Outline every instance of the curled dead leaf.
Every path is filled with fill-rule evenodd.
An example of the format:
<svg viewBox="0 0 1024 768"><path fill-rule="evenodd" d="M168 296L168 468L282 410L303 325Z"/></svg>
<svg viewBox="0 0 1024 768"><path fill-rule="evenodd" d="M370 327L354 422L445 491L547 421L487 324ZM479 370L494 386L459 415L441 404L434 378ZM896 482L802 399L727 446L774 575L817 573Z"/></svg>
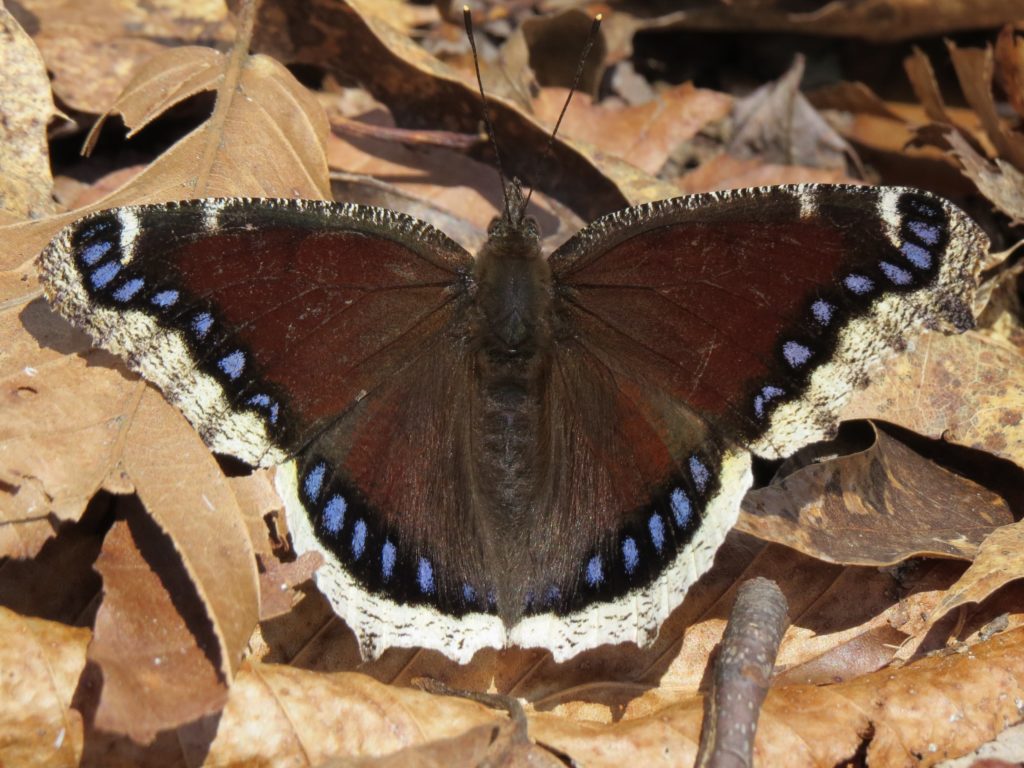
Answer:
<svg viewBox="0 0 1024 768"><path fill-rule="evenodd" d="M766 487L750 491L744 500L738 529L831 562L865 565L889 565L914 556L931 555L972 559L988 533L1014 519L1003 498L921 456L903 443L869 423L863 440L868 446L846 455L805 466Z"/></svg>
<svg viewBox="0 0 1024 768"><path fill-rule="evenodd" d="M97 666L102 678L102 687L92 715L96 728L125 735L142 744L151 743L159 731L168 730L220 710L227 699L227 686L210 655L215 649L202 646L204 613L197 595L190 586L170 543L147 518L144 510L138 509L125 521L117 522L107 536L96 566L103 578L104 593L88 652L89 661Z"/></svg>

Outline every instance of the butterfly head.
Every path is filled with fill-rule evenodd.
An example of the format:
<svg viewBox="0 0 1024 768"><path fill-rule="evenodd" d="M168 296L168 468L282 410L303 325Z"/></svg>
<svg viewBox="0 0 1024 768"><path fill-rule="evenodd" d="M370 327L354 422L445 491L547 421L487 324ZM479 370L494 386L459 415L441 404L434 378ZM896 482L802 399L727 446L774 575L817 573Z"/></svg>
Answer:
<svg viewBox="0 0 1024 768"><path fill-rule="evenodd" d="M525 215L529 199L524 197L522 185L517 178L505 187L505 207L501 215L492 219L488 227L488 239L492 244L507 246L507 249L524 255L539 253L540 233L538 223L534 217Z"/></svg>

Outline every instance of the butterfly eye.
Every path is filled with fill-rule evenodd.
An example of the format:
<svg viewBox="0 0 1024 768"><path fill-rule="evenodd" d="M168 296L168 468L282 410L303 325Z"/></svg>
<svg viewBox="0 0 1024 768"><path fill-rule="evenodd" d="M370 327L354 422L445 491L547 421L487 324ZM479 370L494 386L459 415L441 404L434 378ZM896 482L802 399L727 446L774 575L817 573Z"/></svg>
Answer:
<svg viewBox="0 0 1024 768"><path fill-rule="evenodd" d="M490 222L488 226L487 231L488 236L493 236L500 230L502 225L502 221L501 217L494 217Z"/></svg>

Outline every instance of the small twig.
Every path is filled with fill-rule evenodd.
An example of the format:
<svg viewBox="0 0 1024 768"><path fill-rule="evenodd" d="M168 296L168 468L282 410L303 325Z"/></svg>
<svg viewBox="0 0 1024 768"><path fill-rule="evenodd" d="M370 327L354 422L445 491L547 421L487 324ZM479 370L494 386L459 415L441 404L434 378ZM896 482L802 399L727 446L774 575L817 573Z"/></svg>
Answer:
<svg viewBox="0 0 1024 768"><path fill-rule="evenodd" d="M789 622L787 601L775 582L762 578L754 578L741 585L720 645L719 653L714 663L712 688L705 700L705 712L696 764L697 768L749 768L752 764L754 738L761 706L767 693L780 643Z"/></svg>
<svg viewBox="0 0 1024 768"><path fill-rule="evenodd" d="M441 681L427 677L419 677L411 681L420 689L433 694L467 699L489 707L507 712L517 731L517 735L521 734L523 742L528 741L527 734L527 721L524 709L517 698L508 695L484 693L451 688Z"/></svg>

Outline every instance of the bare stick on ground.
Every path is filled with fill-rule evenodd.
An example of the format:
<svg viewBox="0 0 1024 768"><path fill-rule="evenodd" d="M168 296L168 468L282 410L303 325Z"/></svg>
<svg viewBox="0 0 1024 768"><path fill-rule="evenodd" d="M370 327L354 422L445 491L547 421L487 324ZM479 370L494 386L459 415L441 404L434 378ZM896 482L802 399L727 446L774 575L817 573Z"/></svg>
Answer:
<svg viewBox="0 0 1024 768"><path fill-rule="evenodd" d="M697 768L749 768L752 764L754 738L761 705L767 693L781 639L788 625L788 603L774 581L756 577L740 586L714 665L712 687L705 701L705 712L696 764Z"/></svg>

